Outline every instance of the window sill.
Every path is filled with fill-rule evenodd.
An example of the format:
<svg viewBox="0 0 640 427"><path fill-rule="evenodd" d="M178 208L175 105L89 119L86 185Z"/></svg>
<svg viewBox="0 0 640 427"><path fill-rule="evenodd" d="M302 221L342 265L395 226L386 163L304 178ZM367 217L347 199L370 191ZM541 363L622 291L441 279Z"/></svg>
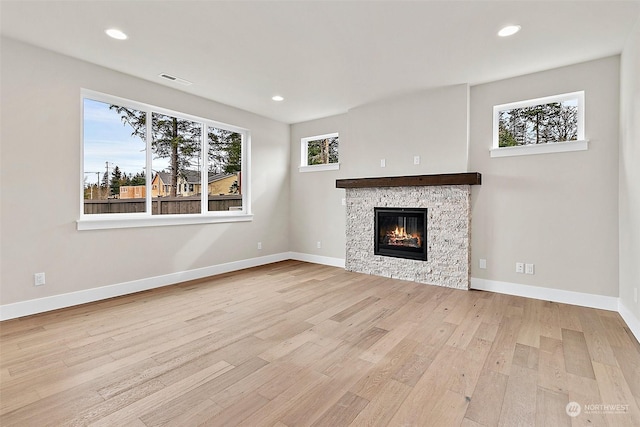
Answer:
<svg viewBox="0 0 640 427"><path fill-rule="evenodd" d="M77 221L77 231L107 229L130 228L165 226L184 225L201 224L243 222L252 220L254 215L234 212L215 213L217 214L205 215L198 214L192 215L174 215L148 216L144 214L133 215L125 214L93 215L86 215Z"/></svg>
<svg viewBox="0 0 640 427"><path fill-rule="evenodd" d="M536 145L529 145L509 147L494 148L490 150L491 157L504 157L539 154L578 151L588 150L588 140L579 140L577 141L572 141L551 143Z"/></svg>
<svg viewBox="0 0 640 427"><path fill-rule="evenodd" d="M332 163L330 164L313 165L307 166L300 166L299 168L299 172L313 172L320 171L335 170L339 170L340 163Z"/></svg>

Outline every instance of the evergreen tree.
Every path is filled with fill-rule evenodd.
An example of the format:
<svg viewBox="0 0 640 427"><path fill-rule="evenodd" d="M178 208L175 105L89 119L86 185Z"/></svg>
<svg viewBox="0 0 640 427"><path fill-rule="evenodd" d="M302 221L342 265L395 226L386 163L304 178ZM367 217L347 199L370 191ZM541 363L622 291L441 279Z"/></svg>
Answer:
<svg viewBox="0 0 640 427"><path fill-rule="evenodd" d="M111 175L111 183L110 187L112 196L113 195L119 195L119 189L122 184L122 173L119 167L116 165Z"/></svg>
<svg viewBox="0 0 640 427"><path fill-rule="evenodd" d="M231 174L236 173L241 171L242 139L241 134L234 132L216 128L210 127L208 131L210 171Z"/></svg>
<svg viewBox="0 0 640 427"><path fill-rule="evenodd" d="M308 165L313 165L334 163L338 163L338 137L333 137L313 141L309 141L307 149L308 161Z"/></svg>
<svg viewBox="0 0 640 427"><path fill-rule="evenodd" d="M146 177L144 173L145 172L139 172L134 175L130 177L128 186L129 185L135 186L146 185Z"/></svg>
<svg viewBox="0 0 640 427"><path fill-rule="evenodd" d="M575 140L577 136L577 106L567 105L557 102L501 111L499 115L499 146L504 147L517 145L540 144L563 141Z"/></svg>
<svg viewBox="0 0 640 427"><path fill-rule="evenodd" d="M202 132L200 123L152 112L152 138L151 145L154 155L160 158L169 158L171 179L170 188L170 196L176 196L178 177L191 167L195 157L199 157L201 136ZM146 142L146 112L140 111L111 104L110 109L116 110L121 116L122 121L130 125L133 129L132 136L137 136Z"/></svg>

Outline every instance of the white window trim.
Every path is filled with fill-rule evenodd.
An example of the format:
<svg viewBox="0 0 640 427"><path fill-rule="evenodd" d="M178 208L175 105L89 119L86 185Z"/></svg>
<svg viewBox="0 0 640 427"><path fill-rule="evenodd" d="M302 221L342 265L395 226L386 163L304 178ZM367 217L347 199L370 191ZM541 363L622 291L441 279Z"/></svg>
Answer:
<svg viewBox="0 0 640 427"><path fill-rule="evenodd" d="M181 214L169 215L140 216L140 214L124 214L92 215L85 215L84 218L77 220L77 230L81 231L88 230L130 228L164 226L221 223L239 222L252 221L253 215L231 211L227 212L225 211L214 214L199 214L183 215Z"/></svg>
<svg viewBox="0 0 640 427"><path fill-rule="evenodd" d="M80 215L77 221L77 230L88 230L181 225L252 221L250 173L251 169L251 132L247 129L188 114L87 89L81 89L80 98L80 124L80 183L79 187L80 203L79 209ZM163 114L199 122L204 124L203 135L207 135L207 128L210 126L243 134L242 159L242 178L243 182L242 203L242 210L236 211L208 211L207 201L203 194L201 214L192 214L152 215L151 202L152 204L151 174L147 174L146 183L147 204L146 212L135 213L95 214L84 214L84 98L147 111L147 135L151 135L151 111ZM152 155L151 150L146 149L146 170L151 170ZM202 148L203 157L208 151L208 138L203 137ZM201 174L203 188L208 188L206 174Z"/></svg>
<svg viewBox="0 0 640 427"><path fill-rule="evenodd" d="M341 163L332 163L328 164L312 165L304 166L300 166L299 168L299 172L315 172L320 171L335 170L339 170L340 164Z"/></svg>
<svg viewBox="0 0 640 427"><path fill-rule="evenodd" d="M588 140L579 140L577 141L571 141L519 146L507 147L503 147L496 149L490 149L491 157L503 157L540 154L566 152L588 150Z"/></svg>
<svg viewBox="0 0 640 427"><path fill-rule="evenodd" d="M493 107L493 143L490 152L490 157L504 157L539 154L565 152L588 150L588 141L585 137L585 98L584 91L577 91L568 93L498 105ZM500 111L550 103L567 101L577 99L578 107L577 140L517 146L511 147L499 147L499 115Z"/></svg>
<svg viewBox="0 0 640 427"><path fill-rule="evenodd" d="M308 142L316 140L330 138L339 137L339 132L335 132L331 133L301 138L301 160L299 168L299 172L311 172L333 170L339 170L340 164L339 162L335 163L322 164L318 165L308 165Z"/></svg>

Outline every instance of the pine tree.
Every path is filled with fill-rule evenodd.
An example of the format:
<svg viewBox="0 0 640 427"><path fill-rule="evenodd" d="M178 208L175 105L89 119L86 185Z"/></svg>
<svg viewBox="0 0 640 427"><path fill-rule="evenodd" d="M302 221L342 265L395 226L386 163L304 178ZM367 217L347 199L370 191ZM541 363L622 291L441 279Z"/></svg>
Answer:
<svg viewBox="0 0 640 427"><path fill-rule="evenodd" d="M152 138L151 145L154 155L160 158L169 158L171 179L170 188L170 196L176 196L177 190L178 177L191 167L195 157L199 157L202 131L200 123L152 112ZM129 124L133 129L132 136L137 136L146 142L146 112L140 111L111 104L110 109L117 111L123 122Z"/></svg>
<svg viewBox="0 0 640 427"><path fill-rule="evenodd" d="M111 175L111 183L110 187L111 191L111 194L117 196L119 195L119 189L122 184L122 173L119 167L116 165Z"/></svg>
<svg viewBox="0 0 640 427"><path fill-rule="evenodd" d="M241 171L242 139L241 135L238 133L217 128L210 127L208 132L209 150L209 158L211 162L209 170L213 172L221 172L229 174L237 173Z"/></svg>

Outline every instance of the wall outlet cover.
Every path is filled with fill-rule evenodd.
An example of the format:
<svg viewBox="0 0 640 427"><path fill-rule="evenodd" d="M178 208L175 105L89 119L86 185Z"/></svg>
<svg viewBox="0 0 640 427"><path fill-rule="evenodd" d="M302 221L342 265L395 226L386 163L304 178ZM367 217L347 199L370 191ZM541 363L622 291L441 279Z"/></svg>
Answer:
<svg viewBox="0 0 640 427"><path fill-rule="evenodd" d="M534 273L534 264L526 264L525 267L525 273L531 275L535 274Z"/></svg>
<svg viewBox="0 0 640 427"><path fill-rule="evenodd" d="M43 272L41 273L35 273L34 276L34 286L41 286L45 284L45 273Z"/></svg>

